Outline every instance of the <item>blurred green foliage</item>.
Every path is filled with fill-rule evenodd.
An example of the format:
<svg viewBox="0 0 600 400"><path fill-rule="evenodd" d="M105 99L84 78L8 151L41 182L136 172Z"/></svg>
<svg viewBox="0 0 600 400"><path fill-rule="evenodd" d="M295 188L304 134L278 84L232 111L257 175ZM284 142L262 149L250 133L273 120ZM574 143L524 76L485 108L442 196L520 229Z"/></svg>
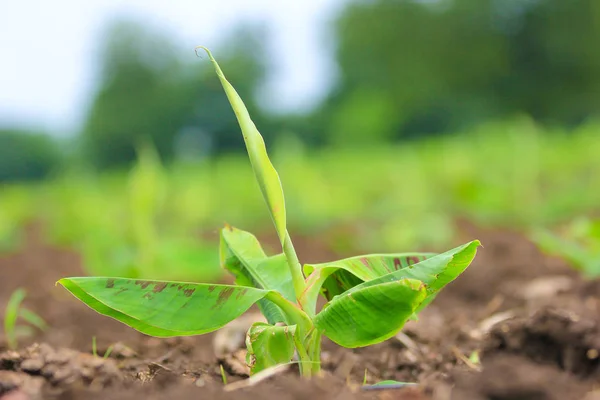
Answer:
<svg viewBox="0 0 600 400"><path fill-rule="evenodd" d="M600 50L589 38L600 37L600 5L594 0L508 0L400 1L352 1L334 25L338 41L336 54L340 75L339 83L324 112L331 115L331 124L325 134L333 138L342 134L337 121L347 115L359 129L366 124L369 128L355 134L364 138L397 137L455 130L491 119L510 117L515 113L525 113L544 123L571 125L600 112ZM374 117L375 112L385 117L385 125ZM344 131L355 137L350 126ZM393 105L391 112L384 104Z"/></svg>
<svg viewBox="0 0 600 400"><path fill-rule="evenodd" d="M593 0L458 0L450 1L376 0L372 1L350 1L332 25L336 46L334 55L339 76L329 96L313 110L304 115L270 115L258 106L256 99L270 66L265 61L268 30L258 25L242 25L222 41L219 56L225 69L269 142L283 131L293 131L305 144L364 147L409 137L426 137L434 133L463 131L490 120L510 119L523 113L550 128L554 126L574 127L600 112L600 50L590 38L600 37L600 6ZM83 141L91 160L100 168L124 164L134 159L134 143L141 137L151 138L166 161L174 156L203 155L241 149L227 101L206 63L199 63L181 50L162 31L126 20L114 23L107 31L103 50L100 55L101 77L83 132Z"/></svg>
<svg viewBox="0 0 600 400"><path fill-rule="evenodd" d="M269 148L285 186L289 225L299 234L312 235L317 232L336 250L398 251L407 248L434 250L454 243L456 218L466 218L483 224L509 227L550 226L595 209L600 202L600 143L600 124L589 123L574 131L546 131L528 118L523 117L511 121L485 124L464 133L399 145L363 148L308 150L290 135ZM181 162L164 167L148 153L130 173L91 174L79 173L57 177L31 193L39 202L24 202L34 208L29 211L46 220L52 242L90 248L91 255L102 247L130 266L153 264L142 260L139 250L147 249L155 259L164 248L183 256L187 244L203 249L200 232L213 232L224 223L235 221L241 226L269 226L269 216L263 209L246 157L242 155L212 158L197 162ZM122 265L105 259L92 270ZM147 275L160 273L160 267L147 267ZM216 259L197 265L217 266Z"/></svg>
<svg viewBox="0 0 600 400"><path fill-rule="evenodd" d="M600 199L600 124L597 120L600 108L600 48L593 39L600 37L600 3L594 0L455 0L451 1L359 0L349 2L332 24L338 78L323 102L305 114L275 116L260 108L256 99L269 72L267 31L259 25L243 25L225 37L217 51L220 63L242 97L266 141L285 186L290 226L305 236L317 232L336 250L398 251L407 248L434 250L447 246L454 240L456 219L462 217L484 224L545 228L597 210ZM36 218L45 220L50 242L80 248L87 268L94 274L149 277L179 279L218 279L218 256L200 237L227 222L240 221L240 228L269 223L242 148L237 123L208 60L197 60L190 49L181 50L167 34L152 26L120 19L106 29L97 62L99 81L77 140L59 143L48 136L11 129L0 130L0 249L13 249L19 242L19 227ZM139 143L154 144L156 152L142 151L138 160L135 152ZM15 182L51 177L40 185L26 185Z"/></svg>
<svg viewBox="0 0 600 400"><path fill-rule="evenodd" d="M173 42L159 30L127 20L114 22L108 29L99 61L101 74L98 90L94 96L82 134L83 151L95 166L103 168L129 164L135 157L135 144L142 139L151 140L166 160L171 160L176 154L183 157L190 155L196 156L216 151L223 151L239 146L237 138L237 125L234 119L224 117L230 114L230 106L220 89L220 85L212 73L208 62L200 63L186 52L187 60L183 61L181 53ZM222 42L222 62L234 79L241 95L249 99L249 107L259 122L269 124L264 114L252 100L265 74L263 47L259 39L261 31L251 26L241 26Z"/></svg>
<svg viewBox="0 0 600 400"><path fill-rule="evenodd" d="M546 229L537 229L532 233L532 237L542 250L549 254L561 257L571 264L574 268L582 272L587 278L592 279L600 276L600 219L596 219L585 217L578 217L564 226L555 233Z"/></svg>
<svg viewBox="0 0 600 400"><path fill-rule="evenodd" d="M219 264L218 251L212 246L206 244L191 225L185 225L186 229L177 230L172 226L181 221L174 217L172 221L164 207L170 187L170 178L165 170L155 149L148 142L138 144L137 161L127 175L119 173L100 175L73 172L47 182L40 191L44 205L37 217L45 222L50 242L58 245L75 247L81 252L85 268L93 275L113 275L123 277L148 277L152 279L193 279L200 278L210 281L218 280L222 274Z"/></svg>
<svg viewBox="0 0 600 400"><path fill-rule="evenodd" d="M524 113L551 130L575 127L600 113L600 49L591 38L600 37L600 5L594 0L375 0L369 1L349 0L330 27L335 43L334 59L339 76L324 101L304 114L274 115L259 107L257 100L266 76L272 72L268 56L270 30L259 23L245 23L223 36L218 49L219 58L269 144L283 132L292 132L308 146L367 147L402 139L427 137L433 134L469 130L487 121L509 119ZM104 31L96 61L98 78L78 140L77 159L102 169L129 166L135 158L135 144L143 139L153 142L163 160L188 159L240 150L235 119L208 62L198 62L189 49L184 49L166 32L145 22L128 19L116 19ZM43 177L57 164L57 151L47 138L0 131L0 181Z"/></svg>
<svg viewBox="0 0 600 400"><path fill-rule="evenodd" d="M39 180L48 176L54 169L58 168L61 162L61 153L56 142L49 136L42 133L26 131L19 129L10 129L0 129L0 183L11 181L24 181Z"/></svg>

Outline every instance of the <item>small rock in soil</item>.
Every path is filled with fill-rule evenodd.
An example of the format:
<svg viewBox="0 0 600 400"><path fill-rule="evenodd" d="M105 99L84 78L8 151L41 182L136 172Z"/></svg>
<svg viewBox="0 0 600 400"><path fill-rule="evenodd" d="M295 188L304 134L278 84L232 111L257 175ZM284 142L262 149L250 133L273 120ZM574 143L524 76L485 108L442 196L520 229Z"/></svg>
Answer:
<svg viewBox="0 0 600 400"><path fill-rule="evenodd" d="M456 375L456 385L451 393L450 400L485 400L489 399L502 400L527 399L536 400L579 400L586 392L585 386L563 373L556 367L549 365L541 365L521 356L504 354L494 356L487 360L481 374L468 373L464 372Z"/></svg>
<svg viewBox="0 0 600 400"><path fill-rule="evenodd" d="M247 351L243 349L235 352L231 354L226 355L222 360L225 369L232 374L238 376L247 377L250 373L250 369L246 362L246 355ZM218 373L220 374L220 370Z"/></svg>
<svg viewBox="0 0 600 400"><path fill-rule="evenodd" d="M0 368L4 378L0 380L0 386L13 383L14 388L28 388L32 377L39 379L35 381L36 390L24 390L29 394L39 394L40 382L46 381L53 386L77 384L92 385L96 387L105 387L121 379L121 374L114 362L87 354L68 349L55 349L45 344L34 344L20 353L6 352L0 354Z"/></svg>
<svg viewBox="0 0 600 400"><path fill-rule="evenodd" d="M592 357L600 350L600 321L589 316L584 316L574 312L550 308L546 308L537 312L529 318L516 318L498 324L492 328L489 339L485 344L481 360L490 355L507 353L522 355L536 362L556 365L560 369L584 378L600 377L600 366L597 358Z"/></svg>
<svg viewBox="0 0 600 400"><path fill-rule="evenodd" d="M5 371L0 371L0 400L12 400L13 396L17 400L21 395L21 398L33 400L40 398L42 386L44 382L43 378L39 377L33 377L23 372Z"/></svg>
<svg viewBox="0 0 600 400"><path fill-rule="evenodd" d="M221 328L215 335L213 341L213 349L216 356L220 359L224 358L225 356L245 347L246 333L255 322L267 322L263 315L259 313L248 313L238 318Z"/></svg>

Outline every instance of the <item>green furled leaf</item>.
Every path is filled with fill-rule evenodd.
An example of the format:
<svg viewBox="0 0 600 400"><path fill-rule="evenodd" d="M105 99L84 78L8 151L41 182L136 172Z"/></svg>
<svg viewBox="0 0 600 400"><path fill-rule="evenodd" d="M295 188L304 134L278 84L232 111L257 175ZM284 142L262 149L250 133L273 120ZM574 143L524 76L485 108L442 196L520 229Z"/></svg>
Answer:
<svg viewBox="0 0 600 400"><path fill-rule="evenodd" d="M242 100L234 88L227 80L221 69L209 50L199 46L206 51L214 67L236 116L241 129L254 173L264 198L267 204L282 246L285 240L286 234L286 217L284 197L283 191L279 177L268 156L263 138L252 121L248 112Z"/></svg>
<svg viewBox="0 0 600 400"><path fill-rule="evenodd" d="M183 282L138 280L122 278L90 277L77 277L75 278L63 278L58 282L80 300L99 313L113 318L141 332L152 336L165 337L195 335L210 332L222 327L248 310L254 303L268 295L269 291L254 288L225 285L199 284Z"/></svg>
<svg viewBox="0 0 600 400"><path fill-rule="evenodd" d="M231 272L236 278L236 284L269 290L274 290L278 292L289 301L295 302L295 295L291 276L284 254L268 257L263 250L255 236L242 230L228 226L221 230L220 254L222 267ZM261 311L270 323L287 322L284 313L274 304L267 300L261 300L258 304Z"/></svg>
<svg viewBox="0 0 600 400"><path fill-rule="evenodd" d="M362 347L378 343L388 339L396 334L428 295L425 286L422 282L412 279L403 279L374 285L362 284L331 300L329 304L314 318L315 326L330 339L341 346L351 348Z"/></svg>
<svg viewBox="0 0 600 400"><path fill-rule="evenodd" d="M303 304L309 304L312 310L316 302L318 293L322 291L328 300L366 281L372 280L415 264L435 255L431 253L401 253L399 254L377 254L354 257L336 261L319 264L308 264L304 265L304 271L307 276L307 288L303 295Z"/></svg>
<svg viewBox="0 0 600 400"><path fill-rule="evenodd" d="M295 348L294 337L296 326L276 326L258 322L252 325L247 334L246 339L247 352L246 360L252 374L259 372L267 368L280 364L290 362L294 354Z"/></svg>

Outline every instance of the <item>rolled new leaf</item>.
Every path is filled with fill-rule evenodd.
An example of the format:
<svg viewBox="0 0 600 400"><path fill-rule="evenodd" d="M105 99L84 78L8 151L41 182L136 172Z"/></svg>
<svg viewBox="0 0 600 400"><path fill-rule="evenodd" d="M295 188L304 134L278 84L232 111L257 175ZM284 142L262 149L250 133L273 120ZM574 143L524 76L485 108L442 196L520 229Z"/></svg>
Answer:
<svg viewBox="0 0 600 400"><path fill-rule="evenodd" d="M360 285L354 288L351 293L345 293L334 298L314 319L315 326L326 336L334 342L348 348L362 347L378 343L388 339L396 334L413 314L417 308L427 297L426 287L422 282L412 279L404 279L370 286Z"/></svg>
<svg viewBox="0 0 600 400"><path fill-rule="evenodd" d="M255 303L268 295L270 291L253 288L228 285L197 284L184 282L140 280L121 278L78 277L62 279L58 282L76 297L98 313L111 317L145 334L158 337L188 336L202 334L217 330L244 313Z"/></svg>
<svg viewBox="0 0 600 400"><path fill-rule="evenodd" d="M264 198L267 204L282 246L283 246L286 235L286 217L284 197L282 186L277 172L269 159L264 141L251 118L242 100L234 88L228 81L210 51L204 47L200 46L198 48L205 50L214 66L217 74L235 114L242 131L247 150L253 170Z"/></svg>
<svg viewBox="0 0 600 400"><path fill-rule="evenodd" d="M276 326L258 322L254 324L249 330L246 337L247 354L246 360L252 374L256 373L273 366L290 362L294 355L295 350L294 335L296 330L296 326Z"/></svg>

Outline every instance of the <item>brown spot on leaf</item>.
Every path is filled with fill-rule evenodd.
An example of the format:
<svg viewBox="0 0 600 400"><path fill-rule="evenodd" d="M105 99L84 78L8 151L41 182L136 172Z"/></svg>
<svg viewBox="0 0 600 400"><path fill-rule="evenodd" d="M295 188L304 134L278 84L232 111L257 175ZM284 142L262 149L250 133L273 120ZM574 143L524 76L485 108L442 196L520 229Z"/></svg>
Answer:
<svg viewBox="0 0 600 400"><path fill-rule="evenodd" d="M420 257L416 256L411 256L407 258L407 260L409 265L413 265L420 262L421 261Z"/></svg>
<svg viewBox="0 0 600 400"><path fill-rule="evenodd" d="M114 294L115 296L120 294L128 290L127 288L122 288L120 289Z"/></svg>
<svg viewBox="0 0 600 400"><path fill-rule="evenodd" d="M106 283L106 288L113 288L115 283L115 280L113 279L108 279Z"/></svg>
<svg viewBox="0 0 600 400"><path fill-rule="evenodd" d="M225 302L230 298L233 293L235 289L236 288L225 288L219 293L218 298L216 304L211 308L219 308L223 306L224 302Z"/></svg>
<svg viewBox="0 0 600 400"><path fill-rule="evenodd" d="M247 293L248 289L242 289L244 290L240 290L236 295L236 299L238 300L242 297Z"/></svg>
<svg viewBox="0 0 600 400"><path fill-rule="evenodd" d="M212 285L208 287L208 292L212 293L216 288L216 286L214 285Z"/></svg>
<svg viewBox="0 0 600 400"><path fill-rule="evenodd" d="M191 289L186 289L183 291L185 296L187 297L191 297L193 293L194 293L196 289L194 288L189 288Z"/></svg>
<svg viewBox="0 0 600 400"><path fill-rule="evenodd" d="M169 284L165 283L156 283L153 290L154 293L158 293L163 291L167 286Z"/></svg>
<svg viewBox="0 0 600 400"><path fill-rule="evenodd" d="M400 269L401 265L401 263L400 259L396 257L396 258L393 259L394 267L396 270Z"/></svg>
<svg viewBox="0 0 600 400"><path fill-rule="evenodd" d="M365 257L361 257L363 258L360 258L361 263L370 270L372 270L372 268L369 263L369 260Z"/></svg>
<svg viewBox="0 0 600 400"><path fill-rule="evenodd" d="M140 285L142 289L146 289L152 282L141 280L136 280L135 283L135 285Z"/></svg>

